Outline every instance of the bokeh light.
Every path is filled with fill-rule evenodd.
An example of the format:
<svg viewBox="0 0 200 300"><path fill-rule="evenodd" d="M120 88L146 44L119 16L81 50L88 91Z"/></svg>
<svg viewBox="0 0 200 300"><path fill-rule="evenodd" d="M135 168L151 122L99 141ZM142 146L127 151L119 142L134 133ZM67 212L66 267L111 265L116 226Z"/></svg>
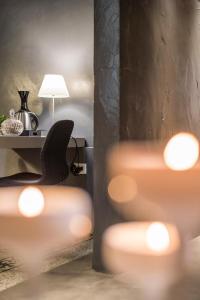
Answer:
<svg viewBox="0 0 200 300"><path fill-rule="evenodd" d="M92 229L92 225L91 221L88 216L82 215L76 215L71 218L69 225L69 227L71 234L78 238L82 238L87 236L91 233Z"/></svg>
<svg viewBox="0 0 200 300"><path fill-rule="evenodd" d="M111 180L108 187L108 193L111 199L116 202L119 203L129 202L130 201L134 199L137 194L137 185L134 179L131 177L127 175L118 175L111 179Z"/></svg>
<svg viewBox="0 0 200 300"><path fill-rule="evenodd" d="M42 193L38 188L34 187L26 187L21 193L19 197L18 204L18 206L20 213L26 217L35 217L41 214L44 208L45 203L43 194Z"/></svg>
<svg viewBox="0 0 200 300"><path fill-rule="evenodd" d="M149 249L156 252L162 252L166 250L170 247L170 238L169 233L165 225L161 223L157 222L150 224L146 232L146 242Z"/></svg>
<svg viewBox="0 0 200 300"><path fill-rule="evenodd" d="M165 148L164 153L164 159L166 164L170 169L175 170L186 170L192 168L196 163L198 159L199 155L199 143L195 136L191 134L187 133L179 133L170 139Z"/></svg>

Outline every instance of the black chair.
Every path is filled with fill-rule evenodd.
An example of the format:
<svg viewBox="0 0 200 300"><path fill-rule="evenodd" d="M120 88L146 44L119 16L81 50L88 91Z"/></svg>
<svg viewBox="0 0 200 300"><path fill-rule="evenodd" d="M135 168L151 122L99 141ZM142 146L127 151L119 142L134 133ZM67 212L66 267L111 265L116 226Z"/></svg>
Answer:
<svg viewBox="0 0 200 300"><path fill-rule="evenodd" d="M41 164L42 174L27 173L20 173L5 177L0 178L0 187L14 186L29 185L54 185L59 183L66 179L69 174L69 170L66 158L66 152L74 125L74 122L70 120L62 120L57 122L51 127L46 138L45 143L41 151Z"/></svg>

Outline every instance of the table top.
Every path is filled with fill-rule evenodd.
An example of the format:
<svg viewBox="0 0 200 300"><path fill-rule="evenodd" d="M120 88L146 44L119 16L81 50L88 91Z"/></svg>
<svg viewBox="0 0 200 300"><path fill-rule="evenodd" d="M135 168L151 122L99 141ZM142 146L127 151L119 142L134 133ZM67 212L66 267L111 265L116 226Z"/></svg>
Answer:
<svg viewBox="0 0 200 300"><path fill-rule="evenodd" d="M41 149L45 141L46 137L42 136L0 136L0 149L30 149L36 148ZM83 138L76 138L78 148L87 146L86 145L86 140ZM75 147L75 143L73 139L70 139L70 141L68 147L71 148Z"/></svg>

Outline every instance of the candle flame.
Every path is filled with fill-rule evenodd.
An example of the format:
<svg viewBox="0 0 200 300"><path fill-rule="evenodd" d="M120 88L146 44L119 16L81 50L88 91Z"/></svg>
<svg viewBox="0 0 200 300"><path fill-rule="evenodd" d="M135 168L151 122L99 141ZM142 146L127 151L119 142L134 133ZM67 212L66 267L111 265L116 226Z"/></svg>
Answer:
<svg viewBox="0 0 200 300"><path fill-rule="evenodd" d="M152 223L148 228L146 232L146 242L149 249L156 252L161 252L165 251L169 248L170 244L170 238L169 233L165 225L161 223L157 222L156 223Z"/></svg>
<svg viewBox="0 0 200 300"><path fill-rule="evenodd" d="M191 134L185 133L179 133L170 139L165 148L164 153L164 159L166 164L170 169L175 170L186 170L192 168L196 163L198 159L199 155L199 143L195 136Z"/></svg>
<svg viewBox="0 0 200 300"><path fill-rule="evenodd" d="M38 188L32 187L26 187L21 193L19 197L18 203L18 207L21 214L26 217L35 217L41 214L44 208L44 197L42 193Z"/></svg>

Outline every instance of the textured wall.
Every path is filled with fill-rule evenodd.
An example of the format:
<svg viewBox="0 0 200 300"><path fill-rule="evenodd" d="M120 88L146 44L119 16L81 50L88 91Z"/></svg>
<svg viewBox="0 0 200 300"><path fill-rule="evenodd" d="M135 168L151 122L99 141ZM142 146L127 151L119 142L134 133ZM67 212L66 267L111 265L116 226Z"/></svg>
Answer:
<svg viewBox="0 0 200 300"><path fill-rule="evenodd" d="M93 136L93 0L41 0L0 0L0 93L1 97L0 104L0 113L7 113L11 107L19 109L19 99L16 91L19 89L25 89L30 90L30 108L40 115L40 123L42 128L48 128L50 123L50 106L48 100L41 100L37 98L38 91L45 73L59 73L64 75L70 92L71 98L56 102L56 119L67 118L74 119L75 123L74 135L79 136L85 136L88 140L89 144L92 144Z"/></svg>
<svg viewBox="0 0 200 300"><path fill-rule="evenodd" d="M199 11L200 5L198 0L123 0L97 0L95 7L95 125L94 185L96 226L95 232L94 267L99 270L103 270L101 258L101 236L106 227L119 220L116 214L109 205L107 197L107 189L105 155L110 145L118 141L126 139L158 139L167 137L179 130L189 130L195 132L200 138L200 90L199 86L200 76L200 16ZM119 28L119 15L120 17L120 31ZM120 53L120 60L117 58Z"/></svg>
<svg viewBox="0 0 200 300"><path fill-rule="evenodd" d="M63 100L56 100L55 107L55 119L73 119L75 122L74 136L86 137L89 145L93 145L93 14L93 0L27 0L0 0L0 113L6 114L11 107L19 109L20 102L17 93L17 89L23 89L30 90L29 107L39 115L41 128L49 128L51 121L51 103L48 99L42 100L37 97L38 91L42 82L43 75L47 73L59 73L64 75L69 91L71 97ZM22 158L17 154L10 151L0 150L0 158L1 162L0 171L0 176L14 173L20 170L25 170L38 171L35 162L22 153ZM22 159L26 157L26 162Z"/></svg>
<svg viewBox="0 0 200 300"><path fill-rule="evenodd" d="M107 189L106 166L105 160L106 158L106 153L110 145L111 145L119 140L119 70L119 0L95 0L95 49L94 62L95 84L94 124L94 194L95 216L94 250L93 257L93 265L96 270L102 270L101 251L101 240L102 234L106 227L115 222L118 218L111 207L107 198Z"/></svg>
<svg viewBox="0 0 200 300"><path fill-rule="evenodd" d="M200 76L200 32L199 27L200 17L198 9L199 5L197 0L156 0L152 1L148 0L121 0L121 125L121 138L140 139L154 139L167 137L180 130L190 130L196 133L200 138L200 90L199 86Z"/></svg>

